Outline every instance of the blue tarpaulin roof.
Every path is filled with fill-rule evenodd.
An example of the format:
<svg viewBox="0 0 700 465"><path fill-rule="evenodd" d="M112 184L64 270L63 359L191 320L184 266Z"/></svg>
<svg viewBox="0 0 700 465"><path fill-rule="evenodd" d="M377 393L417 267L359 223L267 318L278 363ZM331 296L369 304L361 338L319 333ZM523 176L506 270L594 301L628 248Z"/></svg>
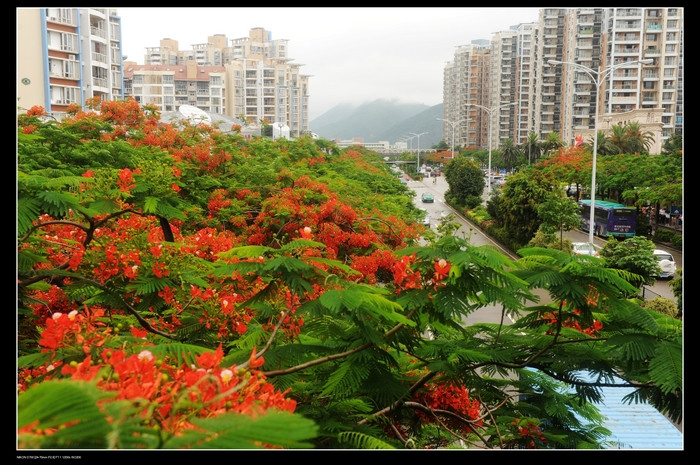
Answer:
<svg viewBox="0 0 700 465"><path fill-rule="evenodd" d="M620 387L603 387L602 391L604 400L602 404L596 404L601 414L606 418L603 423L604 427L611 431L610 441L615 443L615 448L624 449L669 450L683 450L683 433L671 421L652 406L647 404L624 403L622 399L627 395L633 392L634 388ZM583 372L579 374L584 379L588 377L587 373ZM614 382L625 383L622 379L617 378Z"/></svg>

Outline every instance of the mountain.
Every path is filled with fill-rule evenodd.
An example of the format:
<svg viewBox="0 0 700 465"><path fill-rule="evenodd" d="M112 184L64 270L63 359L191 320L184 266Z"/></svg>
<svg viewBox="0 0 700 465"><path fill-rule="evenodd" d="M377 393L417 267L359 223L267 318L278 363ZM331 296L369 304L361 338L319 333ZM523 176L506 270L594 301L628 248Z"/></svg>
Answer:
<svg viewBox="0 0 700 465"><path fill-rule="evenodd" d="M338 105L310 122L310 130L325 139L332 140L336 139L345 140L356 138L361 138L366 142L388 141L392 144L412 134L428 133L420 136L420 148L429 148L439 143L442 139L442 122L435 119L442 117L442 103L432 107L422 104L413 104L399 103L395 100L387 100L381 99L356 106L348 104ZM418 141L415 137L410 143L415 149Z"/></svg>

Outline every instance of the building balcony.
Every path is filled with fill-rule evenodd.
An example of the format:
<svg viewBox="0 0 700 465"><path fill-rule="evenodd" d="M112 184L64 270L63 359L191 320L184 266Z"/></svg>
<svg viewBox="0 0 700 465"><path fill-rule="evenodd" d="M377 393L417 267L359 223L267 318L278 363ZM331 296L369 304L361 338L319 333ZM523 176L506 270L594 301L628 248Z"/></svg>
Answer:
<svg viewBox="0 0 700 465"><path fill-rule="evenodd" d="M636 96L632 96L628 97L612 97L609 102L613 105L619 104L620 105L630 104L634 104L638 102L638 97Z"/></svg>

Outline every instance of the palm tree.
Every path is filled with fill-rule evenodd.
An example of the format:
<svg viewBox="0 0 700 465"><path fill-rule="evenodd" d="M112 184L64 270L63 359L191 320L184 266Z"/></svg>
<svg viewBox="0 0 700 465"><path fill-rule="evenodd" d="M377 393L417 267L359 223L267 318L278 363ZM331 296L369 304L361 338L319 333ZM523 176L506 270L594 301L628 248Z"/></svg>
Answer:
<svg viewBox="0 0 700 465"><path fill-rule="evenodd" d="M649 131L642 131L639 121L630 121L624 127L627 145L624 153L639 153L644 151L648 153L649 149L655 141L653 134Z"/></svg>
<svg viewBox="0 0 700 465"><path fill-rule="evenodd" d="M542 150L545 155L548 156L554 151L564 146L563 140L562 141L558 132L552 132L547 134L546 140L542 143Z"/></svg>
<svg viewBox="0 0 700 465"><path fill-rule="evenodd" d="M599 130L597 134L597 142L596 153L602 155L610 155L619 153L619 148L606 136L605 131ZM593 144L593 137L590 137L588 143L585 145L592 150Z"/></svg>
<svg viewBox="0 0 700 465"><path fill-rule="evenodd" d="M521 150L527 154L528 160L528 164L530 164L532 160L537 160L541 152L541 146L540 142L536 133L529 133L525 143L521 146Z"/></svg>
<svg viewBox="0 0 700 465"><path fill-rule="evenodd" d="M610 137L611 142L617 149L615 154L626 153L627 141L627 135L624 127L620 125L613 125L611 129L612 129L612 133Z"/></svg>
<svg viewBox="0 0 700 465"><path fill-rule="evenodd" d="M665 141L662 147L662 154L669 154L679 152L681 152L683 147L683 138L682 134L678 133L674 134Z"/></svg>
<svg viewBox="0 0 700 465"><path fill-rule="evenodd" d="M501 152L501 156L507 170L509 173L515 164L520 153L519 149L514 145L512 139L509 138L504 140L500 148Z"/></svg>

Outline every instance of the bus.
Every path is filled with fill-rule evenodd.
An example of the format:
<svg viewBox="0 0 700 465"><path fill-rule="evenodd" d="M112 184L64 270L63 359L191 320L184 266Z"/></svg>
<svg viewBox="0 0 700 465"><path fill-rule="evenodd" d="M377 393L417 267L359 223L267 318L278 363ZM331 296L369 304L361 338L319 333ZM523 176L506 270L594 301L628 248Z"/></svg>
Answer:
<svg viewBox="0 0 700 465"><path fill-rule="evenodd" d="M636 209L619 203L608 201L596 200L594 204L594 234L598 236L605 237L611 235L616 238L629 238L635 236L636 222ZM578 200L581 207L582 230L589 232L590 212L590 199Z"/></svg>

